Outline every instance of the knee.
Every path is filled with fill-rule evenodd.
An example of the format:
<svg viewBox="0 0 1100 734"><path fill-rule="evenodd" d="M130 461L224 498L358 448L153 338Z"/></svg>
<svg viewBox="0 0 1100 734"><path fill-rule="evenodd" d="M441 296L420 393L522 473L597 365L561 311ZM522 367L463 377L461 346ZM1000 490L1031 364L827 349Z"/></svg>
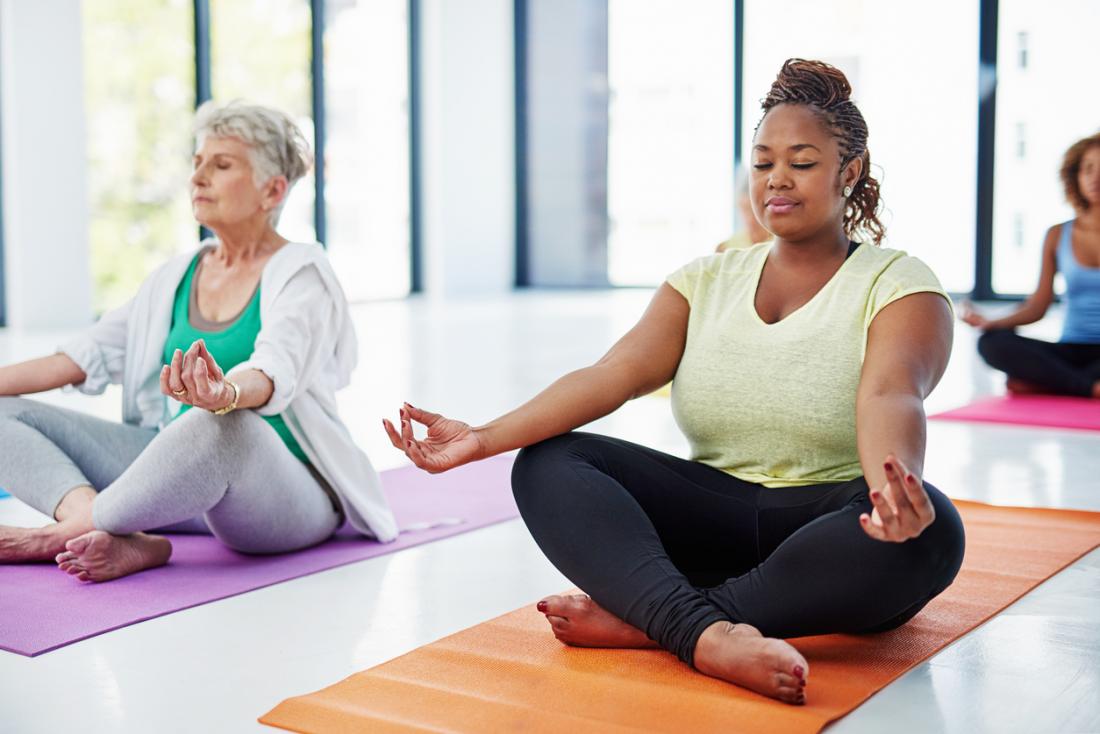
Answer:
<svg viewBox="0 0 1100 734"><path fill-rule="evenodd" d="M553 479L575 456L571 450L578 441L588 437L587 434L565 433L545 440L522 449L517 456L512 469L511 482L514 495L521 508L541 491L547 487L553 486L560 490L561 482Z"/></svg>
<svg viewBox="0 0 1100 734"><path fill-rule="evenodd" d="M192 408L170 425L171 433L166 432L165 436L174 436L176 440L183 442L193 451L212 453L225 449L234 450L240 448L241 441L250 419L260 419L250 411L242 410L219 416L202 409Z"/></svg>
<svg viewBox="0 0 1100 734"><path fill-rule="evenodd" d="M953 581L961 567L965 551L965 531L960 516L951 501L936 488L926 482L925 486L935 511L935 519L918 537L901 544L898 549L905 559L899 565L908 569L904 576L914 584L914 592L920 597L929 599L946 589Z"/></svg>
<svg viewBox="0 0 1100 734"><path fill-rule="evenodd" d="M979 338L977 344L977 350L982 358L993 367L1002 364L1007 351L1011 349L1012 343L1016 335L1011 330L993 330L983 333Z"/></svg>
<svg viewBox="0 0 1100 734"><path fill-rule="evenodd" d="M40 404L32 400L26 398L15 396L0 396L0 420L17 418L33 407Z"/></svg>
<svg viewBox="0 0 1100 734"><path fill-rule="evenodd" d="M924 533L928 535L927 542L930 547L926 550L930 563L935 566L932 571L934 588L936 595L952 583L961 566L965 552L965 529L957 510L947 497L930 485L927 485L936 513L935 520Z"/></svg>

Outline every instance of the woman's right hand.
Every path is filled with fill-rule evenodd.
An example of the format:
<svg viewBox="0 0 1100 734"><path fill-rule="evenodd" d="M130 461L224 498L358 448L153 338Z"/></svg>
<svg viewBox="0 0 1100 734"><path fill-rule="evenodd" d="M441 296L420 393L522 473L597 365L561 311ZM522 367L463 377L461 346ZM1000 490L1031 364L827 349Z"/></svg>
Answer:
<svg viewBox="0 0 1100 734"><path fill-rule="evenodd" d="M400 411L400 431L387 419L383 419L383 425L394 447L402 450L416 466L434 474L487 457L487 452L476 431L466 423L421 410L405 403ZM414 437L413 420L427 427L427 436L420 441Z"/></svg>
<svg viewBox="0 0 1100 734"><path fill-rule="evenodd" d="M964 300L961 305L960 320L972 326L983 330L987 330L991 322L979 313L970 301Z"/></svg>

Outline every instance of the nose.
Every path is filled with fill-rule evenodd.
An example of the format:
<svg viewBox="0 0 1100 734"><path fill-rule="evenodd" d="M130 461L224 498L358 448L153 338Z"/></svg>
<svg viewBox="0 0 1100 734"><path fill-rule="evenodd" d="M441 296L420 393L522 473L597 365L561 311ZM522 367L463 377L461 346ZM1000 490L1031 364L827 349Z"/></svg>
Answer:
<svg viewBox="0 0 1100 734"><path fill-rule="evenodd" d="M205 166L200 164L193 171L190 181L191 185L197 187L206 185L207 183Z"/></svg>
<svg viewBox="0 0 1100 734"><path fill-rule="evenodd" d="M791 181L788 172L780 166L774 166L769 174L767 184L769 189L774 189L789 188Z"/></svg>

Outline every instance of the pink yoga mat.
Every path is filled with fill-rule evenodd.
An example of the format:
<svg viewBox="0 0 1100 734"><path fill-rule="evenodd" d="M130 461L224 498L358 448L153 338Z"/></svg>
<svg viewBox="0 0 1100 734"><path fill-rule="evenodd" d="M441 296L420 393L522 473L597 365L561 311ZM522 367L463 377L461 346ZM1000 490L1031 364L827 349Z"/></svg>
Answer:
<svg viewBox="0 0 1100 734"><path fill-rule="evenodd" d="M510 488L511 455L471 464L434 477L412 466L382 473L383 485L403 533L390 545L366 540L345 528L332 541L304 551L276 556L248 556L236 553L209 536L171 535L175 553L167 566L101 584L82 583L49 564L0 565L0 649L33 656L131 624L331 568L403 549L517 517L518 513Z"/></svg>
<svg viewBox="0 0 1100 734"><path fill-rule="evenodd" d="M931 419L1014 424L1100 431L1100 400L1073 397L1038 395L1009 395L983 399L963 407L930 416Z"/></svg>

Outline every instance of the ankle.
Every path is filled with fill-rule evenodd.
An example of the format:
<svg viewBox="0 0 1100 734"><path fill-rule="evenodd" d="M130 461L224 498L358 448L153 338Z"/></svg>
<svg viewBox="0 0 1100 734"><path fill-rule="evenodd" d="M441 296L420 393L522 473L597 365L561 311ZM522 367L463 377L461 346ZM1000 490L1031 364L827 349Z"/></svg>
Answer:
<svg viewBox="0 0 1100 734"><path fill-rule="evenodd" d="M719 621L710 625L703 631L696 643L693 655L694 667L704 673L713 673L716 669L716 662L723 658L722 653L728 644L729 636L734 633L737 626L728 621Z"/></svg>

